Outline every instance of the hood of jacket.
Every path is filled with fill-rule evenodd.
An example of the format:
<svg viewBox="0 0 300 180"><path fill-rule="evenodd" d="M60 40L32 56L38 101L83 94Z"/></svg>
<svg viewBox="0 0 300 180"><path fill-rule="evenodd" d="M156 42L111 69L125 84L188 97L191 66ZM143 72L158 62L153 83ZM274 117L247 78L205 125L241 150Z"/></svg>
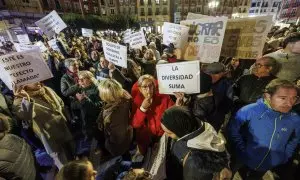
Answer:
<svg viewBox="0 0 300 180"><path fill-rule="evenodd" d="M187 138L189 139L187 142L187 147L195 149L212 151L217 152L224 152L225 150L225 141L219 136L218 135L214 128L208 123L205 122L201 125L204 126L198 129L198 130L179 139L179 140ZM204 131L200 129L204 128Z"/></svg>

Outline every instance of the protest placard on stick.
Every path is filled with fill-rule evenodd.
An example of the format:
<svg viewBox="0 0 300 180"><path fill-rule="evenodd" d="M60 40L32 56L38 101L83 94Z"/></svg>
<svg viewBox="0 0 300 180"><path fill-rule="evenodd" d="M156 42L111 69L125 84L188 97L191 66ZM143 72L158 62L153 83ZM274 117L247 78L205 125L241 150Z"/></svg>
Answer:
<svg viewBox="0 0 300 180"><path fill-rule="evenodd" d="M82 28L82 36L87 37L92 37L93 35L93 30L91 29Z"/></svg>
<svg viewBox="0 0 300 180"><path fill-rule="evenodd" d="M172 63L164 64L160 64L156 66L157 72L157 76L159 87L159 93L164 94L172 94L175 92L183 92L188 94L193 93L199 93L200 91L200 62L198 61L186 61L188 62Z"/></svg>
<svg viewBox="0 0 300 180"><path fill-rule="evenodd" d="M55 33L57 34L61 31L67 27L67 26L55 10L54 10L46 16L39 20L40 21L35 22L36 25L41 28L42 32L43 30L44 34L46 34L48 38L52 38L55 34Z"/></svg>
<svg viewBox="0 0 300 180"><path fill-rule="evenodd" d="M123 36L124 42L125 43L130 43L131 39L130 39L132 31L131 33L131 29L127 29L124 33L124 38Z"/></svg>
<svg viewBox="0 0 300 180"><path fill-rule="evenodd" d="M102 40L104 54L106 59L114 64L122 67L127 68L127 47L125 46L104 40Z"/></svg>
<svg viewBox="0 0 300 180"><path fill-rule="evenodd" d="M15 48L17 52L19 52L35 49L40 50L38 46L24 44L14 43Z"/></svg>
<svg viewBox="0 0 300 180"><path fill-rule="evenodd" d="M171 43L173 43L176 49L177 48L184 48L184 46L187 42L188 37L189 27L172 23L164 22L163 37L163 44L167 45L167 46Z"/></svg>
<svg viewBox="0 0 300 180"><path fill-rule="evenodd" d="M272 16L260 16L258 17L251 17L247 18L235 19L228 20L221 53L222 56L239 58L244 59L256 59L257 57L262 55L262 51L264 47L266 41L267 35L271 28L272 24Z"/></svg>
<svg viewBox="0 0 300 180"><path fill-rule="evenodd" d="M31 44L31 42L28 36L28 34L18 34L20 35L16 35L18 40L20 44Z"/></svg>
<svg viewBox="0 0 300 180"><path fill-rule="evenodd" d="M138 49L142 47L142 46L146 46L147 45L144 33L141 31L133 33L132 33L130 37L130 47L133 49Z"/></svg>
<svg viewBox="0 0 300 180"><path fill-rule="evenodd" d="M60 50L56 43L56 39L52 39L48 41L48 44L52 49L60 52Z"/></svg>
<svg viewBox="0 0 300 180"><path fill-rule="evenodd" d="M42 55L39 49L35 49L27 51L18 52L2 56L0 56L0 72L1 70L0 76L1 80L12 90L12 84L15 84L17 86L24 85L41 81L51 78L52 74L45 61L42 57Z"/></svg>
<svg viewBox="0 0 300 180"><path fill-rule="evenodd" d="M207 18L191 20L181 21L180 24L185 25L190 27L189 32L187 43L182 50L180 59L189 60L199 60L202 62L207 63L218 62L220 57L221 49L225 32L225 30L228 18L226 17L211 17Z"/></svg>

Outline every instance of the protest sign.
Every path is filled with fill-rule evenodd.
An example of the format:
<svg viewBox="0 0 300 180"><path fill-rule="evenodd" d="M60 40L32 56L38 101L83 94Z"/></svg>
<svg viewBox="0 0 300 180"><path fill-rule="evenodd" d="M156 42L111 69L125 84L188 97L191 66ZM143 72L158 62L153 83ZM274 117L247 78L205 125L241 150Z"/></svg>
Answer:
<svg viewBox="0 0 300 180"><path fill-rule="evenodd" d="M187 20L199 19L212 17L213 19L213 16L209 16L200 14L197 14L189 12L186 19Z"/></svg>
<svg viewBox="0 0 300 180"><path fill-rule="evenodd" d="M20 44L31 44L31 42L28 36L28 34L19 34L21 35L16 35L18 40Z"/></svg>
<svg viewBox="0 0 300 180"><path fill-rule="evenodd" d="M93 35L93 30L91 29L82 28L82 36L87 37L92 37Z"/></svg>
<svg viewBox="0 0 300 180"><path fill-rule="evenodd" d="M51 72L48 67L45 61L42 57L40 50L35 49L33 50L18 52L2 56L0 56L0 77L5 84L12 90L12 84L15 84L17 86L24 85L41 81L48 79L53 77Z"/></svg>
<svg viewBox="0 0 300 180"><path fill-rule="evenodd" d="M24 44L18 43L14 43L14 45L16 49L17 52L20 52L30 50L35 49L39 50L39 47L37 46Z"/></svg>
<svg viewBox="0 0 300 180"><path fill-rule="evenodd" d="M52 38L55 34L56 32L57 34L61 31L67 27L67 26L54 9L53 11L46 16L39 20L40 21L35 22L36 25L41 28L42 32L43 30L44 34L46 34L48 38Z"/></svg>
<svg viewBox="0 0 300 180"><path fill-rule="evenodd" d="M130 39L132 31L131 33L131 29L127 29L124 33L124 43L130 43Z"/></svg>
<svg viewBox="0 0 300 180"><path fill-rule="evenodd" d="M138 49L142 47L142 46L146 46L147 45L145 37L143 31L138 31L140 32L136 32L132 34L131 33L130 40L130 47L133 49Z"/></svg>
<svg viewBox="0 0 300 180"><path fill-rule="evenodd" d="M159 64L156 66L157 72L157 76L159 87L159 93L164 94L171 94L174 92L183 92L188 94L193 93L199 93L200 91L200 62L198 61L186 61L188 62L173 63L163 64Z"/></svg>
<svg viewBox="0 0 300 180"><path fill-rule="evenodd" d="M43 52L47 51L47 47L45 46L43 42L39 41L35 43L35 46L38 46L40 48L41 52Z"/></svg>
<svg viewBox="0 0 300 180"><path fill-rule="evenodd" d="M171 43L173 43L176 49L177 48L184 48L184 46L187 42L188 37L189 27L182 25L175 24L171 23L165 22L163 27L163 44L167 45L167 46Z"/></svg>
<svg viewBox="0 0 300 180"><path fill-rule="evenodd" d="M257 57L262 55L262 51L264 47L266 41L267 35L271 28L272 24L272 16L258 16L260 17L255 17L236 19L232 19L228 21L224 38L221 55L228 57L232 57L244 59L256 59Z"/></svg>
<svg viewBox="0 0 300 180"><path fill-rule="evenodd" d="M102 40L104 54L106 59L114 64L122 67L127 68L127 47L125 46L104 40Z"/></svg>
<svg viewBox="0 0 300 180"><path fill-rule="evenodd" d="M60 52L60 50L56 43L56 39L52 39L48 41L48 44L52 49Z"/></svg>
<svg viewBox="0 0 300 180"><path fill-rule="evenodd" d="M199 60L202 62L207 63L218 62L219 60L222 45L225 31L226 25L228 18L226 17L210 17L206 18L191 20L181 21L181 24L184 25L189 26L188 38L187 42L185 46L182 50L180 59L189 60Z"/></svg>

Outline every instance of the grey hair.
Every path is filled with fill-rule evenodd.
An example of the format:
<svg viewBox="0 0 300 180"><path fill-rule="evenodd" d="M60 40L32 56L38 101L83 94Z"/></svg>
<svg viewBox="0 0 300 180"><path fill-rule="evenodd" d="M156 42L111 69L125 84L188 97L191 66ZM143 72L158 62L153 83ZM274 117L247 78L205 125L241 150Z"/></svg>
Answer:
<svg viewBox="0 0 300 180"><path fill-rule="evenodd" d="M68 68L71 66L76 62L77 62L77 59L75 58L67 58L69 59L65 59L64 62L65 67Z"/></svg>
<svg viewBox="0 0 300 180"><path fill-rule="evenodd" d="M271 57L263 57L261 58L267 61L266 65L273 68L271 69L270 74L274 75L275 76L278 72L280 69L280 64L276 61L277 60Z"/></svg>
<svg viewBox="0 0 300 180"><path fill-rule="evenodd" d="M87 71L80 71L78 72L78 76L83 76L81 77L88 78L95 86L97 83L97 81L94 76L91 72L86 70Z"/></svg>
<svg viewBox="0 0 300 180"><path fill-rule="evenodd" d="M144 75L139 78L137 84L138 82L138 86L141 86L143 82L143 81L147 79L152 81L155 86L155 81L154 77L148 74L146 74Z"/></svg>

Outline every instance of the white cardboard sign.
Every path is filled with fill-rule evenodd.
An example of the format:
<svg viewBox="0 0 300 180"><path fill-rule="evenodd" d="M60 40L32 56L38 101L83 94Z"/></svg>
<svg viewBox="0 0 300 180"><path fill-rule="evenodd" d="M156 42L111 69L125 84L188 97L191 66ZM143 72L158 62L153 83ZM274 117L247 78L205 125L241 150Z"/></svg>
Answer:
<svg viewBox="0 0 300 180"><path fill-rule="evenodd" d="M133 49L138 49L142 47L142 46L146 46L147 45L145 37L143 31L138 31L140 32L136 32L132 34L131 33L130 40L130 47Z"/></svg>
<svg viewBox="0 0 300 180"><path fill-rule="evenodd" d="M19 34L21 35L16 35L18 40L20 44L31 44L31 42L28 36L28 34Z"/></svg>
<svg viewBox="0 0 300 180"><path fill-rule="evenodd" d="M3 73L0 73L0 77L5 84L12 90L12 84L15 84L17 86L38 82L54 77L51 72L43 58L40 50L35 49L33 50L18 52L2 56L0 56L0 71Z"/></svg>
<svg viewBox="0 0 300 180"><path fill-rule="evenodd" d="M40 50L38 46L32 45L22 44L18 43L14 43L14 45L16 49L17 52L20 52L29 50L36 49Z"/></svg>
<svg viewBox="0 0 300 180"><path fill-rule="evenodd" d="M200 93L200 65L199 61L189 61L185 62L175 63L163 64L159 64L156 66L157 72L157 76L159 87L159 93L164 94L172 94L175 92L183 92L188 94L195 93Z"/></svg>
<svg viewBox="0 0 300 180"><path fill-rule="evenodd" d="M46 34L48 38L52 38L55 34L55 33L57 34L61 31L67 27L67 26L55 10L54 10L46 16L39 20L40 21L35 22L36 25L41 28L44 33L45 34Z"/></svg>
<svg viewBox="0 0 300 180"><path fill-rule="evenodd" d="M102 40L104 54L106 59L114 64L122 67L127 68L127 47L125 46L104 40Z"/></svg>
<svg viewBox="0 0 300 180"><path fill-rule="evenodd" d="M56 39L52 39L48 41L48 44L52 49L60 52L60 50L56 43Z"/></svg>
<svg viewBox="0 0 300 180"><path fill-rule="evenodd" d="M87 37L92 37L93 35L93 30L91 29L82 28L82 36Z"/></svg>
<svg viewBox="0 0 300 180"><path fill-rule="evenodd" d="M130 43L131 39L130 39L132 31L131 33L131 29L127 29L124 34L124 43Z"/></svg>
<svg viewBox="0 0 300 180"><path fill-rule="evenodd" d="M164 22L163 35L163 44L167 45L167 46L171 43L173 43L176 48L183 48L187 41L188 37L189 27L172 23Z"/></svg>
<svg viewBox="0 0 300 180"><path fill-rule="evenodd" d="M42 52L43 52L47 51L47 47L45 46L43 42L39 41L34 44L39 47L41 51Z"/></svg>

